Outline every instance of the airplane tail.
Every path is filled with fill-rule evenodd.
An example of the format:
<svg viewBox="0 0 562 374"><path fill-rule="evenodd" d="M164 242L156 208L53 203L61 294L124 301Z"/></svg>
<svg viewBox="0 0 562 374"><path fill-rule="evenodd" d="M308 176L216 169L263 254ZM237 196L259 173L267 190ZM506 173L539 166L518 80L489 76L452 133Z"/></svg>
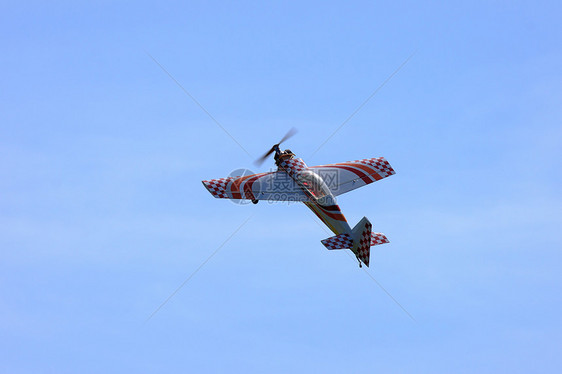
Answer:
<svg viewBox="0 0 562 374"><path fill-rule="evenodd" d="M330 237L321 241L324 246L329 250L342 249L348 248L352 250L358 259L368 267L369 266L370 252L370 247L376 245L387 243L390 242L385 235L381 233L376 233L372 232L372 225L368 219L365 216L352 230L351 235L346 233Z"/></svg>

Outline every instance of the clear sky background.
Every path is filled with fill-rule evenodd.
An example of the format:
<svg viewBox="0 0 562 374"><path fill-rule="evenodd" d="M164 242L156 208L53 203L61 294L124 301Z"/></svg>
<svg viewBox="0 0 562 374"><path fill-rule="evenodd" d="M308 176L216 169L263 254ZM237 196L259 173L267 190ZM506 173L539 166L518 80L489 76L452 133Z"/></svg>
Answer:
<svg viewBox="0 0 562 374"><path fill-rule="evenodd" d="M557 1L391 2L252 2L26 1L0 4L0 373L115 373L119 372L268 373L412 373L558 373L562 371L562 177L562 7ZM300 132L285 145L311 165L385 156L398 174L340 197L338 203L352 226L365 215L392 243L373 248L368 275L345 251L327 251L319 241L331 235L303 205L238 205L211 197L200 180L223 177L239 167L264 171L274 165L272 159L257 169L251 163L294 126ZM414 52L414 56L318 153L312 153ZM250 157L147 56L149 52L242 145ZM149 315L250 217L246 224L148 321ZM396 299L414 320L378 286L369 274Z"/></svg>

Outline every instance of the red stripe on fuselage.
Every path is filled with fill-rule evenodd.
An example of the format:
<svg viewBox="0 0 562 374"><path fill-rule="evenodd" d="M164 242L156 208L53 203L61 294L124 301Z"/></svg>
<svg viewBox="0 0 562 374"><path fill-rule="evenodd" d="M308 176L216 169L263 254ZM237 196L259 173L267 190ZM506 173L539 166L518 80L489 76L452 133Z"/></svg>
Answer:
<svg viewBox="0 0 562 374"><path fill-rule="evenodd" d="M343 221L347 222L346 218L345 217L341 212L341 211L339 207L340 206L334 205L327 207L318 204L314 204L320 208L322 212L331 218L339 221Z"/></svg>
<svg viewBox="0 0 562 374"><path fill-rule="evenodd" d="M317 205L313 203L309 202L304 202L304 204L308 206L317 216L317 217L333 231L332 227L325 219L325 218L320 211L317 210Z"/></svg>

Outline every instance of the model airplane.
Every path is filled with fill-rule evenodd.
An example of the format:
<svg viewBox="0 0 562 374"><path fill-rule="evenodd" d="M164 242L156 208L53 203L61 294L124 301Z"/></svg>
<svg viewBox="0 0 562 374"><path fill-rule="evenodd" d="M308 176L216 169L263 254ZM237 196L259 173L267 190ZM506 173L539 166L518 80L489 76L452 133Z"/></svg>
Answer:
<svg viewBox="0 0 562 374"><path fill-rule="evenodd" d="M279 145L295 133L293 128L284 138L257 161L260 165L273 152L277 167L276 171L243 176L206 180L201 182L215 198L240 199L247 199L256 204L259 200L302 202L316 214L336 235L320 241L328 250L349 249L356 255L360 266L362 262L369 267L370 247L390 242L384 234L372 232L372 225L365 216L352 230L334 197L395 174L394 170L383 157L365 159L348 162L308 167L302 159L298 158L289 150L281 151Z"/></svg>

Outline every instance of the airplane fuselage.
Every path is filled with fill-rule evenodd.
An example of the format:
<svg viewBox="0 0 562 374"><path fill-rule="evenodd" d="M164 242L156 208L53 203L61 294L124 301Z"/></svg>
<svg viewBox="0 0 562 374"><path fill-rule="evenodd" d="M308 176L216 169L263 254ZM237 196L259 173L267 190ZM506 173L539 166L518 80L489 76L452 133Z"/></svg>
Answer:
<svg viewBox="0 0 562 374"><path fill-rule="evenodd" d="M335 234L351 234L352 230L336 201L337 200L320 175L310 171L302 159L296 157L290 150L282 151L275 149L275 160L279 170L285 171L297 184L301 188L308 198L308 200L302 202Z"/></svg>

